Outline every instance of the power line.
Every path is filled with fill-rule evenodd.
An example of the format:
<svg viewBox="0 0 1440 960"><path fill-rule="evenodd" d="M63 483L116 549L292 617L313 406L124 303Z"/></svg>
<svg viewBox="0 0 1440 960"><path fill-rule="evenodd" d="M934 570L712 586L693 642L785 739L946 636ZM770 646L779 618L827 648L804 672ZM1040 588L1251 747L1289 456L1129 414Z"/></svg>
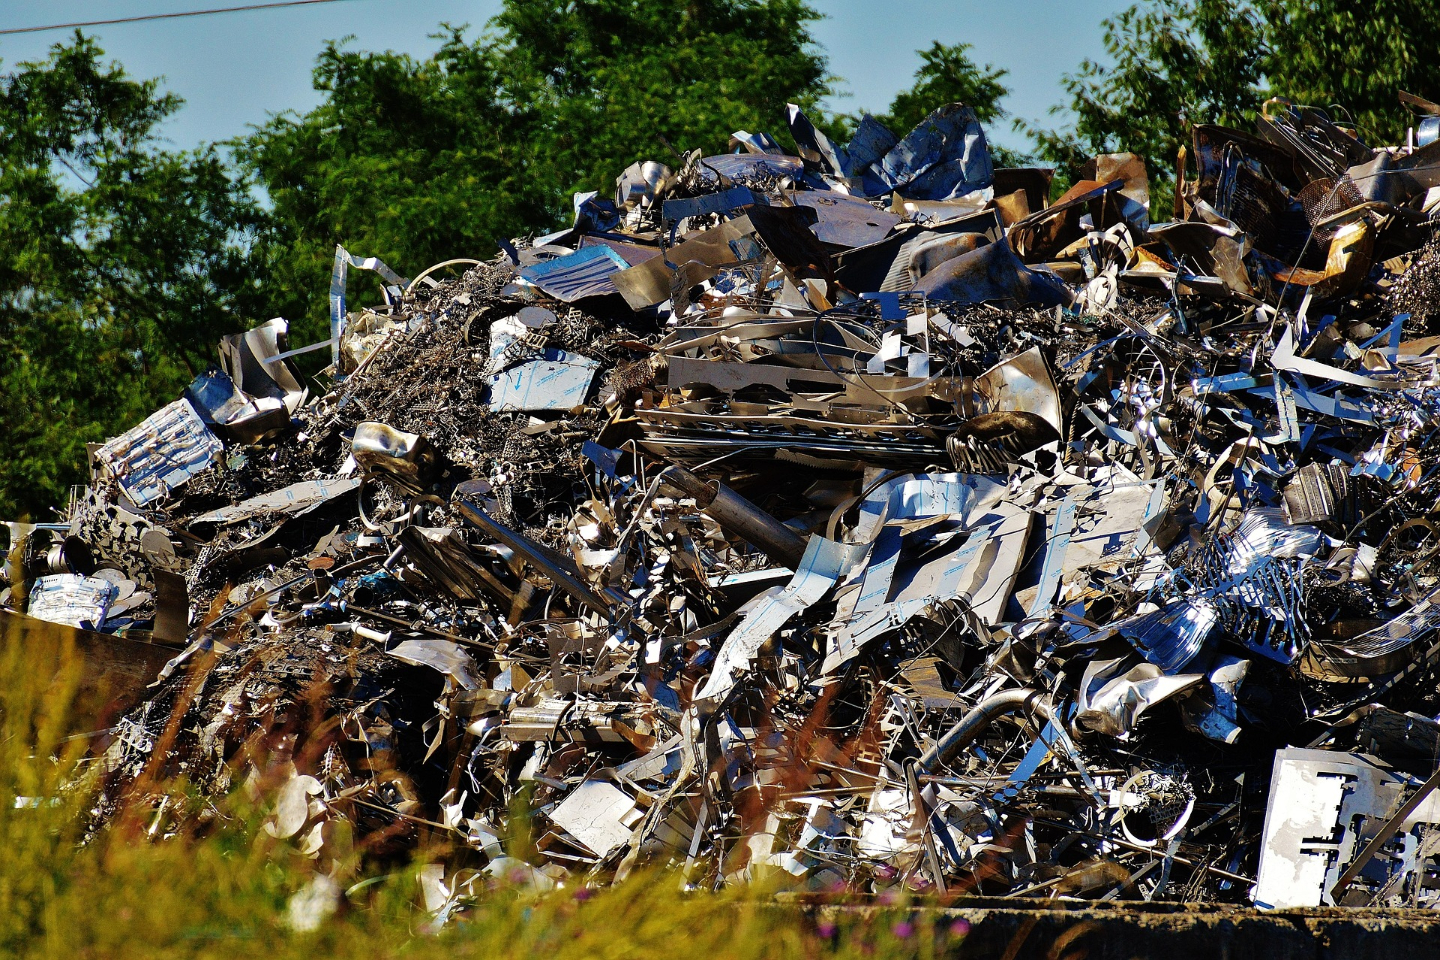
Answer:
<svg viewBox="0 0 1440 960"><path fill-rule="evenodd" d="M269 2L230 7L156 14L112 19L74 22L41 26L0 29L0 35L7 35L86 27L118 24L246 11L324 3L341 2L343 0L280 0L280 2Z"/></svg>

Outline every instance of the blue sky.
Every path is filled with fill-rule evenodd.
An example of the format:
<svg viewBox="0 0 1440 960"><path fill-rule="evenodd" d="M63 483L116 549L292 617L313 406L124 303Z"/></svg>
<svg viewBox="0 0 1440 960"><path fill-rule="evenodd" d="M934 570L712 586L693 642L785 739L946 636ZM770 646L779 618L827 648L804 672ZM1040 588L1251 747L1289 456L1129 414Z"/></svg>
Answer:
<svg viewBox="0 0 1440 960"><path fill-rule="evenodd" d="M358 49L390 49L424 57L437 46L431 36L440 22L469 23L477 31L499 8L501 0L350 0L339 3L90 28L106 51L136 77L164 76L167 88L183 97L187 104L163 131L175 145L183 147L236 136L276 111L308 109L318 101L309 79L315 57L326 40L352 35ZM831 107L843 110L884 109L895 92L909 85L919 61L914 52L934 41L973 43L973 58L1011 71L1005 82L1013 90L1005 105L1013 116L1045 120L1047 108L1061 99L1059 79L1086 58L1103 59L1099 21L1127 4L1129 0L1010 0L1003 2L976 0L811 0L828 17L813 30L850 95L832 100ZM0 28L17 27L239 5L248 0L0 0ZM59 31L0 36L0 59L7 65L44 56L48 47L67 35ZM987 132L1000 143L1020 147L1024 143L1004 124Z"/></svg>

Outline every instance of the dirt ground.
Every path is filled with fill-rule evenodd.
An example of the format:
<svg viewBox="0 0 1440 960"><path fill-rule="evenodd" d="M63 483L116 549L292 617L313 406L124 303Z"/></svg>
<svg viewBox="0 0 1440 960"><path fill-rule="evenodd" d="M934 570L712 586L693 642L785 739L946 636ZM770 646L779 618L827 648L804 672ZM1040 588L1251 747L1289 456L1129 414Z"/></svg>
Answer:
<svg viewBox="0 0 1440 960"><path fill-rule="evenodd" d="M1090 904L972 898L956 906L937 910L941 924L965 920L971 928L954 956L970 960L1218 960L1415 960L1440 955L1440 915L1425 911L1348 908L1314 908L1268 911L1236 906L1175 903ZM819 914L855 907L809 906Z"/></svg>

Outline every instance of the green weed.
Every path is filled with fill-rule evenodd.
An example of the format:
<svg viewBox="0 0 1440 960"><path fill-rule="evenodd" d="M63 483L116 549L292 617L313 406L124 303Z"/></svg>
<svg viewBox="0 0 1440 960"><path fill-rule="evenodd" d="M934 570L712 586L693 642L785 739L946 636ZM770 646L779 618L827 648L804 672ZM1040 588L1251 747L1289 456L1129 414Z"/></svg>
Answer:
<svg viewBox="0 0 1440 960"><path fill-rule="evenodd" d="M100 792L100 766L87 752L92 739L77 707L87 695L78 658L66 630L0 643L0 954L64 959L177 957L334 958L618 958L919 957L963 955L964 927L936 926L936 919L901 902L872 911L820 915L780 904L762 886L716 893L684 891L676 873L643 873L611 888L594 889L574 883L540 892L522 867L499 877L478 877L463 904L439 924L425 906L420 877L444 856L432 842L401 870L366 860L363 849L314 861L262 829L271 801L263 783L213 802L174 782L146 795L173 793L192 808L209 806L199 825L176 831L152 802L123 809L89 837L85 828Z"/></svg>

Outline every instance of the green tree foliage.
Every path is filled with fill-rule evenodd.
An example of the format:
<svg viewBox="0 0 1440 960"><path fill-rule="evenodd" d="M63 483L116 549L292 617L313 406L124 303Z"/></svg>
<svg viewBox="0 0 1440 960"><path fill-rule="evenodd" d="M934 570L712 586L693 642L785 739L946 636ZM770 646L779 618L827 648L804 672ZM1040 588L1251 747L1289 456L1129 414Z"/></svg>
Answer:
<svg viewBox="0 0 1440 960"><path fill-rule="evenodd" d="M1354 122L1361 136L1374 145L1402 142L1409 118L1397 102L1397 93L1402 90L1434 100L1440 99L1440 4L1432 0L1374 0L1362 4L1338 0L1263 0L1270 52L1265 65L1271 93L1298 102L1324 107L1334 105L1333 117Z"/></svg>
<svg viewBox="0 0 1440 960"><path fill-rule="evenodd" d="M1153 180L1168 181L1175 166L1178 148L1187 141L1187 125L1201 121L1245 126L1258 110L1261 100L1259 88L1267 51L1265 22L1250 5L1217 0L1139 3L1102 22L1109 64L1085 59L1077 72L1061 80L1070 103L1051 108L1052 116L1068 109L1074 120L1068 129L1046 129L1024 125L1037 144L1038 152L1072 175L1087 159L1101 153L1127 151L1141 155Z"/></svg>
<svg viewBox="0 0 1440 960"><path fill-rule="evenodd" d="M974 109L978 117L987 127L1010 116L1000 103L1011 92L1002 82L1008 71L987 64L982 67L970 58L971 45L966 43L947 45L935 41L929 49L915 51L921 62L911 87L896 94L886 112L872 114L876 119L898 136L904 136L940 105L956 102L965 103ZM841 143L848 140L865 111L831 117L826 130ZM1019 155L998 146L992 142L990 147L997 166L1015 166L1023 160Z"/></svg>
<svg viewBox="0 0 1440 960"><path fill-rule="evenodd" d="M1400 143L1408 120L1397 100L1399 90L1440 98L1440 76L1435 53L1440 47L1440 5L1433 0L1381 0L1363 5L1337 0L1257 0L1237 3L1219 0L1145 0L1102 22L1108 63L1086 61L1062 82L1069 102L1051 109L1052 115L1068 112L1074 120L1067 129L1027 127L1041 154L1071 172L1094 153L1129 150L1142 156L1161 193L1172 179L1178 148L1188 142L1188 124L1207 121L1249 129L1266 98L1273 96L1330 109L1337 120L1354 122L1358 133L1372 143Z"/></svg>
<svg viewBox="0 0 1440 960"><path fill-rule="evenodd" d="M213 359L216 339L276 314L290 319L296 346L325 337L328 282L336 242L411 274L443 259L491 256L500 238L547 232L569 221L574 191L612 192L614 178L634 159L670 160L693 147L718 153L735 129L783 133L786 102L797 102L821 122L844 125L819 108L832 77L809 29L821 14L802 0L511 0L477 39L446 26L426 59L326 45L313 72L322 103L304 114L284 113L228 144L231 152L165 150L156 138L160 126L181 104L152 81L136 82L79 34L41 63L22 64L0 79L0 355L1 517L44 516L83 475L84 443L112 436L174 397ZM942 102L966 101L987 123L1003 119L1004 71L972 62L967 44L923 49L913 88L898 94L881 120L902 135ZM358 299L374 278L357 272Z"/></svg>
<svg viewBox="0 0 1440 960"><path fill-rule="evenodd" d="M181 102L158 92L155 82L135 82L118 66L104 64L93 41L77 36L72 44L55 46L45 62L22 64L0 79L0 435L6 443L0 462L0 518L31 514L43 519L47 506L64 503L67 486L81 479L85 445L129 427L162 403L171 401L213 356L216 337L245 326L243 303L257 291L247 268L247 244L257 225L255 203L213 148L184 153L158 147L156 128Z"/></svg>
<svg viewBox="0 0 1440 960"><path fill-rule="evenodd" d="M435 55L422 61L392 53L352 52L330 44L320 57L314 79L325 100L308 114L278 116L239 145L239 155L273 200L272 224L261 245L267 283L276 311L307 324L296 332L319 336L326 310L326 281L336 240L360 254L379 256L403 274L456 256L489 257L500 238L549 231L569 221L571 193L589 190L613 193L614 178L639 154L673 162L672 150L722 150L731 131L772 129L782 122L787 100L813 106L827 90L826 62L807 30L819 14L799 0L579 0L509 0L484 35L472 41L450 28Z"/></svg>
<svg viewBox="0 0 1440 960"><path fill-rule="evenodd" d="M554 187L564 193L585 189L610 189L620 166L628 164L638 148L664 153L661 137L678 149L721 149L729 134L738 129L770 129L783 122L787 101L812 108L828 90L825 59L807 29L820 15L800 0L581 0L510 0L493 22L490 46L511 97L530 107L532 147L556 178Z"/></svg>
<svg viewBox="0 0 1440 960"><path fill-rule="evenodd" d="M944 45L937 41L927 50L916 51L921 63L911 87L896 94L887 112L875 118L900 136L915 127L939 105L958 102L971 106L983 123L990 124L1009 116L999 103L1011 91L1001 82L1008 72L988 64L982 67L969 58L970 44Z"/></svg>
<svg viewBox="0 0 1440 960"><path fill-rule="evenodd" d="M496 238L519 232L527 224L548 222L552 204L546 186L530 168L532 158L525 140L529 106L514 106L499 93L500 81L492 55L483 47L466 43L457 30L448 33L434 56L420 62L400 54L353 52L330 43L319 57L313 79L324 100L306 115L282 114L236 145L238 159L265 189L272 206L256 252L271 312L290 318L296 343L321 339L334 246L338 241L362 255L380 257L400 271L417 271L446 258L490 255Z"/></svg>

